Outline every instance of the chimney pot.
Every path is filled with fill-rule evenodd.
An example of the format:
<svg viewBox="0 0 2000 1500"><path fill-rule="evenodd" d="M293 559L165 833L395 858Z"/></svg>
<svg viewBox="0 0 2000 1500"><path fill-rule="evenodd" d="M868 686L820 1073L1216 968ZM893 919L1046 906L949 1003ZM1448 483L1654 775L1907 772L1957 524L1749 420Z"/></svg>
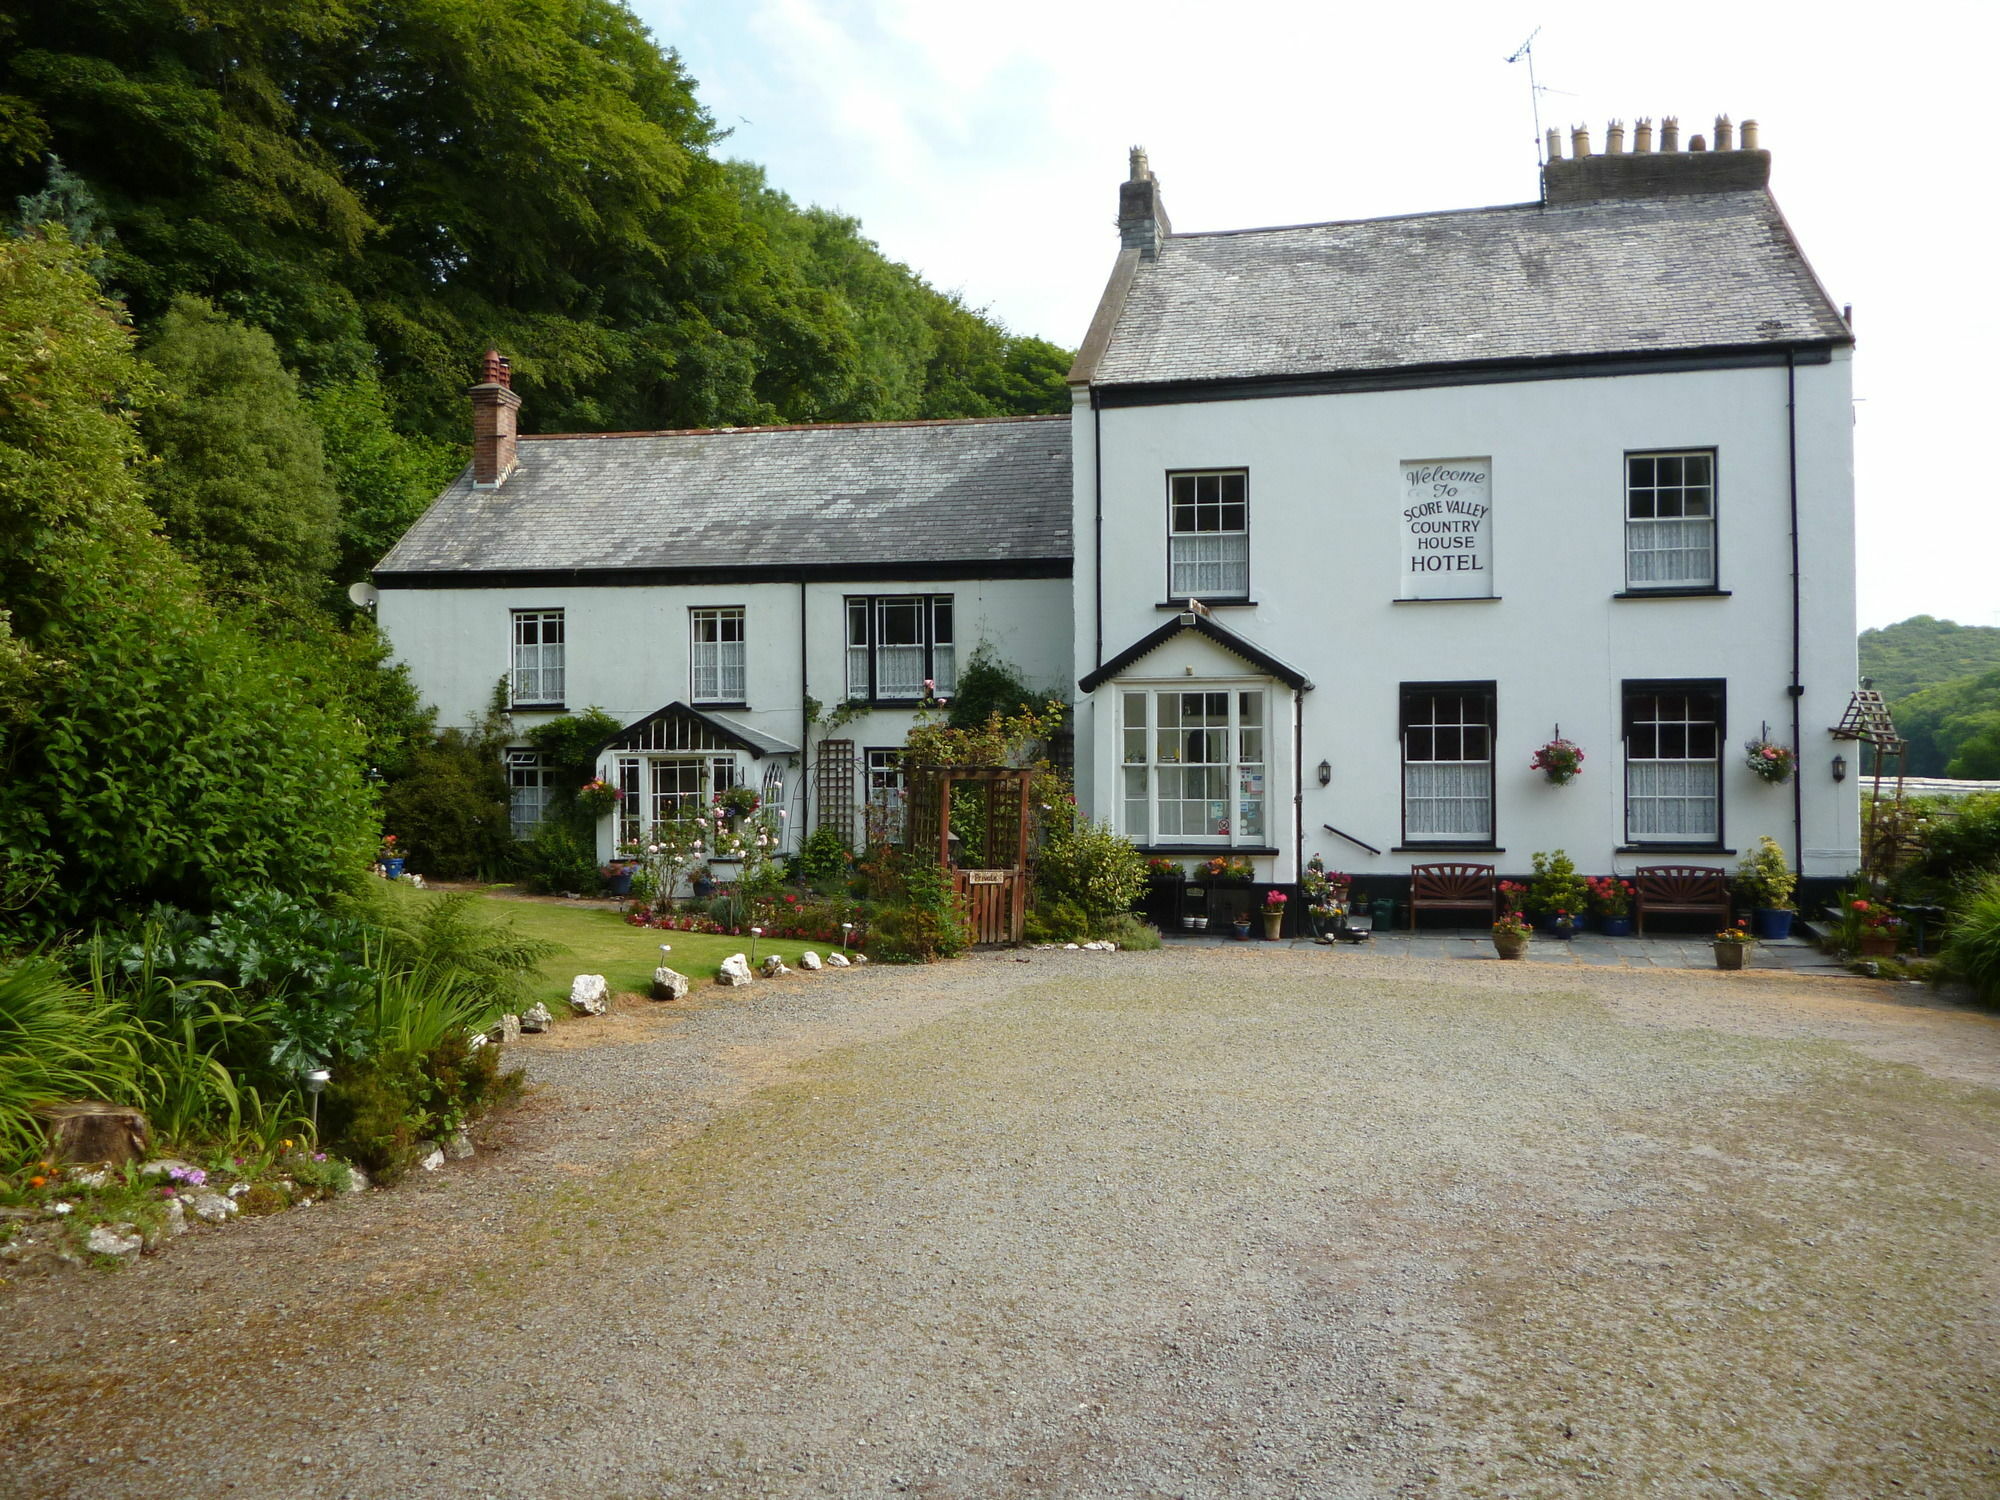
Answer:
<svg viewBox="0 0 2000 1500"><path fill-rule="evenodd" d="M1697 133L1690 138L1688 150L1693 153L1700 153L1707 151L1707 142L1701 134Z"/></svg>
<svg viewBox="0 0 2000 1500"><path fill-rule="evenodd" d="M1562 156L1560 131L1554 127L1548 127L1545 132L1546 159L1551 161L1560 160Z"/></svg>
<svg viewBox="0 0 2000 1500"><path fill-rule="evenodd" d="M1636 121L1634 149L1638 153L1650 153L1653 149L1653 126L1650 117L1641 117Z"/></svg>
<svg viewBox="0 0 2000 1500"><path fill-rule="evenodd" d="M1577 159L1585 158L1591 155L1588 126L1572 126L1571 135L1572 156Z"/></svg>
<svg viewBox="0 0 2000 1500"><path fill-rule="evenodd" d="M1728 115L1724 114L1716 117L1714 125L1714 148L1719 151L1734 150L1733 125Z"/></svg>
<svg viewBox="0 0 2000 1500"><path fill-rule="evenodd" d="M1669 115L1662 118L1660 150L1664 153L1676 153L1680 150L1679 137L1679 127L1677 117Z"/></svg>
<svg viewBox="0 0 2000 1500"><path fill-rule="evenodd" d="M1152 176L1146 151L1143 146L1136 145L1130 148L1129 157L1129 181L1140 181L1149 180Z"/></svg>
<svg viewBox="0 0 2000 1500"><path fill-rule="evenodd" d="M1607 125L1606 153L1616 155L1624 153L1625 143L1625 133L1623 123L1613 118Z"/></svg>
<svg viewBox="0 0 2000 1500"><path fill-rule="evenodd" d="M473 440L472 475L475 487L496 489L517 466L517 415L522 399L511 390L511 362L496 349L489 348L482 361L481 382L471 387Z"/></svg>
<svg viewBox="0 0 2000 1500"><path fill-rule="evenodd" d="M1759 150L1759 133L1758 122L1753 119L1747 119L1740 123L1740 148L1747 151Z"/></svg>

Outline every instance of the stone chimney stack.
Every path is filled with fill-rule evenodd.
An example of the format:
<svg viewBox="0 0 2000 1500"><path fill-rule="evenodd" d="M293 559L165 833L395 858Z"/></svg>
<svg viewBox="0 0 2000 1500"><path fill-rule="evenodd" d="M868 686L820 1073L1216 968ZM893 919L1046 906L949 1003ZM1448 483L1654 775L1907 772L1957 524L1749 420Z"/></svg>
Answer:
<svg viewBox="0 0 2000 1500"><path fill-rule="evenodd" d="M1171 234L1171 225L1161 198L1159 182L1153 177L1144 147L1134 146L1130 151L1128 180L1120 185L1118 224L1122 249L1138 249L1143 259L1156 259L1162 241Z"/></svg>
<svg viewBox="0 0 2000 1500"><path fill-rule="evenodd" d="M472 402L473 432L472 478L475 488L498 488L516 468L517 414L522 399L511 389L511 362L496 349L490 348L484 356L481 381L467 390Z"/></svg>
<svg viewBox="0 0 2000 1500"><path fill-rule="evenodd" d="M1728 115L1716 116L1713 144L1701 134L1692 135L1683 151L1677 117L1669 115L1660 119L1657 152L1651 119L1638 119L1633 149L1627 152L1625 127L1619 119L1610 121L1603 154L1591 154L1588 127L1573 127L1571 159L1562 160L1553 151L1543 169L1543 201L1548 205L1756 190L1769 187L1770 153L1759 148L1759 134L1755 120L1743 121L1740 141Z"/></svg>

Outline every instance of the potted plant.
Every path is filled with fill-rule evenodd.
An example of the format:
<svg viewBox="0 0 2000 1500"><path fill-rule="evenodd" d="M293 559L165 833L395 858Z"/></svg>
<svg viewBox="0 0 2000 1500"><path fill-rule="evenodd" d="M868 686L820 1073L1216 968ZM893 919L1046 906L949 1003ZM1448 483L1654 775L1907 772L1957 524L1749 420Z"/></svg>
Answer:
<svg viewBox="0 0 2000 1500"><path fill-rule="evenodd" d="M1884 905L1857 898L1848 904L1856 918L1854 946L1857 953L1865 957L1893 957L1899 949L1903 925L1902 920Z"/></svg>
<svg viewBox="0 0 2000 1500"><path fill-rule="evenodd" d="M748 785L739 784L724 789L715 799L717 806L728 819L735 820L754 815L761 806L761 800L756 790Z"/></svg>
<svg viewBox="0 0 2000 1500"><path fill-rule="evenodd" d="M1531 769L1542 771L1552 785L1564 786L1579 774L1586 755L1579 746L1561 737L1558 729L1557 735L1538 749L1531 760Z"/></svg>
<svg viewBox="0 0 2000 1500"><path fill-rule="evenodd" d="M1563 849L1556 849L1553 853L1537 852L1532 856L1533 873L1525 897L1525 910L1529 916L1540 921L1546 930L1559 937L1567 937L1577 928L1579 915L1585 910L1589 897L1588 887ZM1560 916L1562 931L1557 931L1557 920Z"/></svg>
<svg viewBox="0 0 2000 1500"><path fill-rule="evenodd" d="M1498 958L1505 960L1518 960L1525 956L1531 939L1532 927L1520 913L1510 909L1492 924L1492 939Z"/></svg>
<svg viewBox="0 0 2000 1500"><path fill-rule="evenodd" d="M1793 748L1771 741L1767 726L1755 737L1745 742L1745 761L1747 766L1764 781L1776 784L1784 783L1792 777L1796 764L1796 755Z"/></svg>
<svg viewBox="0 0 2000 1500"><path fill-rule="evenodd" d="M1203 875L1212 882L1236 882L1247 883L1254 879L1254 866L1248 858L1217 856L1204 862L1201 868Z"/></svg>
<svg viewBox="0 0 2000 1500"><path fill-rule="evenodd" d="M1579 926L1579 918L1565 909L1559 909L1544 919L1543 928L1550 936L1563 941L1572 939Z"/></svg>
<svg viewBox="0 0 2000 1500"><path fill-rule="evenodd" d="M598 778L585 783L575 794L576 805L585 814L594 820L613 810L622 802L624 795L622 790Z"/></svg>
<svg viewBox="0 0 2000 1500"><path fill-rule="evenodd" d="M1280 938L1288 900L1287 896L1283 891L1272 889L1265 896L1262 911L1262 917L1266 940L1276 940Z"/></svg>
<svg viewBox="0 0 2000 1500"><path fill-rule="evenodd" d="M1630 936L1633 930L1632 907L1635 891L1631 884L1616 876L1586 878L1591 912L1597 920L1598 928L1605 936L1614 937Z"/></svg>
<svg viewBox="0 0 2000 1500"><path fill-rule="evenodd" d="M1744 968L1748 950L1757 940L1749 930L1745 919L1739 919L1732 927L1715 933L1713 941L1715 962L1718 969L1738 970Z"/></svg>
<svg viewBox="0 0 2000 1500"><path fill-rule="evenodd" d="M1247 911L1236 915L1233 920L1233 929L1235 937L1240 941L1247 941L1251 935L1251 918Z"/></svg>
<svg viewBox="0 0 2000 1500"><path fill-rule="evenodd" d="M1766 835L1760 838L1758 847L1742 860L1738 868L1736 886L1743 899L1754 909L1757 935L1766 940L1781 940L1789 937L1795 913L1791 899L1797 879L1776 839Z"/></svg>
<svg viewBox="0 0 2000 1500"><path fill-rule="evenodd" d="M385 834L382 839L378 854L378 861L385 877L392 880L400 878L403 874L406 856L400 847L397 836L393 834Z"/></svg>
<svg viewBox="0 0 2000 1500"><path fill-rule="evenodd" d="M600 874L605 882L607 894L615 898L625 898L631 894L633 879L637 866L636 861L620 859L612 861L600 867Z"/></svg>
<svg viewBox="0 0 2000 1500"><path fill-rule="evenodd" d="M1338 929L1343 923L1347 913L1352 877L1344 873L1327 871L1323 857L1315 852L1302 874L1301 887L1316 938L1325 941L1329 931Z"/></svg>

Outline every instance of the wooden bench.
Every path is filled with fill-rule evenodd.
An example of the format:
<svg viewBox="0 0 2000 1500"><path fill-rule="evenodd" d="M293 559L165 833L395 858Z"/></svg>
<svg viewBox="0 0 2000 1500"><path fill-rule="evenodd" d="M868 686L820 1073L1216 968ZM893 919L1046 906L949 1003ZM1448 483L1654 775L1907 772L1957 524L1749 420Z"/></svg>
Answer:
<svg viewBox="0 0 2000 1500"><path fill-rule="evenodd" d="M1410 873L1412 884L1409 905L1409 928L1415 930L1419 911L1428 909L1479 911L1487 923L1494 919L1498 895L1495 867L1490 865L1451 863L1413 866Z"/></svg>
<svg viewBox="0 0 2000 1500"><path fill-rule="evenodd" d="M1718 927L1727 927L1732 919L1728 877L1721 869L1703 866L1658 865L1638 867L1633 876L1637 933L1644 936L1648 914L1707 915L1716 918Z"/></svg>

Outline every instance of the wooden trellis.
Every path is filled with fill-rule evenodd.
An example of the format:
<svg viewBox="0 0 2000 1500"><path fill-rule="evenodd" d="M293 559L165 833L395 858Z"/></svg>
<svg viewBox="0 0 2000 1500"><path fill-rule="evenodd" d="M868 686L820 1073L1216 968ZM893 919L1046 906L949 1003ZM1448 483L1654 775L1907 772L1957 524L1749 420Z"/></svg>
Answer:
<svg viewBox="0 0 2000 1500"><path fill-rule="evenodd" d="M854 741L846 739L826 739L819 743L815 770L817 827L833 827L849 847L853 847L855 838L854 826L856 759Z"/></svg>
<svg viewBox="0 0 2000 1500"><path fill-rule="evenodd" d="M1024 934L1028 890L1027 857L1031 823L1029 801L1032 772L1018 767L910 767L907 797L907 847L913 856L931 858L952 872L955 890L967 910L980 943L1020 943Z"/></svg>
<svg viewBox="0 0 2000 1500"><path fill-rule="evenodd" d="M1905 753L1907 742L1897 733L1889 708L1879 692L1865 686L1855 691L1839 724L1830 729L1833 738L1867 743L1871 751L1873 783L1863 834L1863 869L1879 876L1891 873L1899 862L1905 841ZM1883 787L1892 759L1894 763L1894 793L1888 809L1884 809Z"/></svg>

